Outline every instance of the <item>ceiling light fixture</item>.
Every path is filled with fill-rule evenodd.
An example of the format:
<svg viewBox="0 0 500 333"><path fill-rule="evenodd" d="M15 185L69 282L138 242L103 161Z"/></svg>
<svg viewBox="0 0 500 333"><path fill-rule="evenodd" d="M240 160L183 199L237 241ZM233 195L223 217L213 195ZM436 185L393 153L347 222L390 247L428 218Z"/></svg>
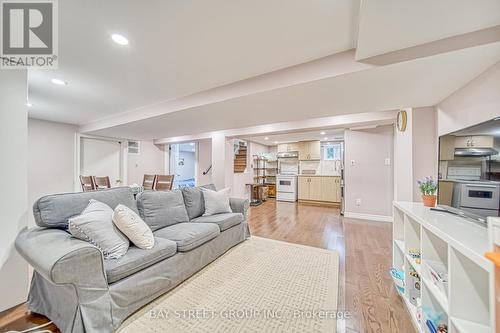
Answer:
<svg viewBox="0 0 500 333"><path fill-rule="evenodd" d="M122 35L118 34L113 34L111 37L114 42L120 45L128 45L129 43L128 39Z"/></svg>
<svg viewBox="0 0 500 333"><path fill-rule="evenodd" d="M274 141L274 144L278 144L278 141Z"/></svg>
<svg viewBox="0 0 500 333"><path fill-rule="evenodd" d="M265 136L264 140L268 140L270 138L266 137Z"/></svg>
<svg viewBox="0 0 500 333"><path fill-rule="evenodd" d="M325 135L325 133L326 132L322 131L321 130L320 135Z"/></svg>
<svg viewBox="0 0 500 333"><path fill-rule="evenodd" d="M51 78L51 82L54 84L59 85L67 85L67 82L64 81L60 79L53 78L52 80Z"/></svg>

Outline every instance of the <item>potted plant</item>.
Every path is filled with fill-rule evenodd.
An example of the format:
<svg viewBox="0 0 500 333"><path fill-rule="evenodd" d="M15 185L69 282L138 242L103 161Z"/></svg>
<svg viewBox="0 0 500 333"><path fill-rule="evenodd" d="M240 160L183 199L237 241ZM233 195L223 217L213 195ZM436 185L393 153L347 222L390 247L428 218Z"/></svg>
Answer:
<svg viewBox="0 0 500 333"><path fill-rule="evenodd" d="M433 179L432 177L427 177L422 181L418 181L417 183L422 194L422 198L424 205L425 206L430 207L434 207L436 204L437 198L436 194L437 190L437 184Z"/></svg>

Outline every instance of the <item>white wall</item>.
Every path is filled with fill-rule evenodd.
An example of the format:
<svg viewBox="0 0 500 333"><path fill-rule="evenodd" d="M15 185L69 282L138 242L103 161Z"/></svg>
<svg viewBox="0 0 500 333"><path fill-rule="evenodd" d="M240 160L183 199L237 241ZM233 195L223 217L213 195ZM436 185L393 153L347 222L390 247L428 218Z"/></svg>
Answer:
<svg viewBox="0 0 500 333"><path fill-rule="evenodd" d="M413 200L418 202L422 201L421 194L416 182L430 176L437 180L438 168L438 157L437 118L436 111L434 107L413 108L412 117L412 151L413 155L412 158Z"/></svg>
<svg viewBox="0 0 500 333"><path fill-rule="evenodd" d="M127 173L128 177L127 181L129 185L134 184L142 185L144 174L165 174L165 145L156 145L151 141L140 141L140 154L128 154L127 159Z"/></svg>
<svg viewBox="0 0 500 333"><path fill-rule="evenodd" d="M441 102L437 105L438 131L439 136L492 119L500 115L500 61L479 76Z"/></svg>
<svg viewBox="0 0 500 333"><path fill-rule="evenodd" d="M0 76L0 157L0 174L3 175L0 193L0 209L2 216L0 239L0 312L26 301L28 282L28 265L19 255L14 247L14 241L19 231L27 226L28 204L27 177L27 110L26 106L27 86L27 75L25 70L3 70Z"/></svg>
<svg viewBox="0 0 500 333"><path fill-rule="evenodd" d="M179 157L180 159L184 159L184 165L180 166L177 166L177 173L176 178L177 176L179 180L183 180L190 179L195 177L195 153L193 152L181 151L179 153Z"/></svg>
<svg viewBox="0 0 500 333"><path fill-rule="evenodd" d="M412 114L412 108L404 109L407 113L407 127L405 131L401 132L395 128L394 133L394 200L399 201L412 201L413 197L413 158L412 131L413 127Z"/></svg>
<svg viewBox="0 0 500 333"><path fill-rule="evenodd" d="M212 180L215 185L217 189L221 189L225 187L226 183L226 138L223 132L214 132L211 139L212 145L212 154L211 158L212 162L212 168L211 172L212 176Z"/></svg>
<svg viewBox="0 0 500 333"><path fill-rule="evenodd" d="M211 170L205 175L202 174L209 168L212 163L212 144L211 139L207 139L198 141L198 156L197 171L196 169L197 175L197 185L203 185L212 183L212 172Z"/></svg>
<svg viewBox="0 0 500 333"><path fill-rule="evenodd" d="M75 139L77 130L77 126L53 122L34 119L28 119L28 204L30 209L37 199L44 195L57 193L74 192L75 152ZM28 214L28 223L30 226L34 225L34 221L33 214Z"/></svg>
<svg viewBox="0 0 500 333"><path fill-rule="evenodd" d="M245 184L254 182L253 155L258 155L269 152L269 147L258 143L247 141L247 167L245 172L241 173L234 173L233 178L232 196L245 199L249 198L249 189Z"/></svg>
<svg viewBox="0 0 500 333"><path fill-rule="evenodd" d="M406 130L403 133L395 129L394 134L394 200L399 201L421 201L421 195L417 186L416 181L431 176L437 179L438 158L437 153L438 148L436 115L436 111L434 107L422 107L420 108L407 108L408 121Z"/></svg>
<svg viewBox="0 0 500 333"><path fill-rule="evenodd" d="M362 130L357 131L351 130L345 130L345 208L346 216L353 214L366 214L387 217L392 215L392 206L394 185L393 184L393 166L384 164L387 157L392 161L393 153L393 126L383 126L374 129ZM356 199L361 199L361 203L358 207L356 203ZM354 165L351 165L351 161L354 161Z"/></svg>
<svg viewBox="0 0 500 333"><path fill-rule="evenodd" d="M125 162L124 157L125 152L124 151L125 143L118 141L104 139L81 137L80 142L80 166L79 175L102 177L108 175L111 187L120 186L127 183L125 171L123 167Z"/></svg>

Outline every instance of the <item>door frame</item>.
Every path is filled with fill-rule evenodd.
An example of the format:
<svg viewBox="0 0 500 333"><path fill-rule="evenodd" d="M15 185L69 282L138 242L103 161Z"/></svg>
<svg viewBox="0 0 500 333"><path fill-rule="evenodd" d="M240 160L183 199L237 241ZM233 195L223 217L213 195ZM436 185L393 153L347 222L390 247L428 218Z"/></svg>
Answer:
<svg viewBox="0 0 500 333"><path fill-rule="evenodd" d="M199 142L198 140L194 140L192 141L178 142L165 145L168 152L165 156L165 173L167 174L171 174L170 165L171 155L172 149L172 145L176 145L194 142L195 144L194 168L194 174L195 186L199 186L199 178L198 174L199 162Z"/></svg>
<svg viewBox="0 0 500 333"><path fill-rule="evenodd" d="M81 170L81 147L82 139L91 139L116 142L120 144L120 178L122 182L120 186L127 186L128 182L128 140L124 139L105 137L84 134L80 133L76 133L75 138L75 150L74 177L74 188L75 192L81 192L81 186L79 177Z"/></svg>

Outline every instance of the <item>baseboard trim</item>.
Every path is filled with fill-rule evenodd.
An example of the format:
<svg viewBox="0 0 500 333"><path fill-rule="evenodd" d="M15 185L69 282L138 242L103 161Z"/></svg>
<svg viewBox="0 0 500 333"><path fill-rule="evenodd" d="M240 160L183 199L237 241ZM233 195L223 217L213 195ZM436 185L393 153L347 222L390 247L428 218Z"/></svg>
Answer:
<svg viewBox="0 0 500 333"><path fill-rule="evenodd" d="M344 215L345 217L352 218L368 220L380 222L388 222L392 223L393 221L393 217L391 216L377 215L358 213L349 212L345 212Z"/></svg>
<svg viewBox="0 0 500 333"><path fill-rule="evenodd" d="M340 203L336 202L321 201L309 200L305 200L301 199L297 201L299 202L297 203L301 204L317 206L321 206L330 207L340 208Z"/></svg>

